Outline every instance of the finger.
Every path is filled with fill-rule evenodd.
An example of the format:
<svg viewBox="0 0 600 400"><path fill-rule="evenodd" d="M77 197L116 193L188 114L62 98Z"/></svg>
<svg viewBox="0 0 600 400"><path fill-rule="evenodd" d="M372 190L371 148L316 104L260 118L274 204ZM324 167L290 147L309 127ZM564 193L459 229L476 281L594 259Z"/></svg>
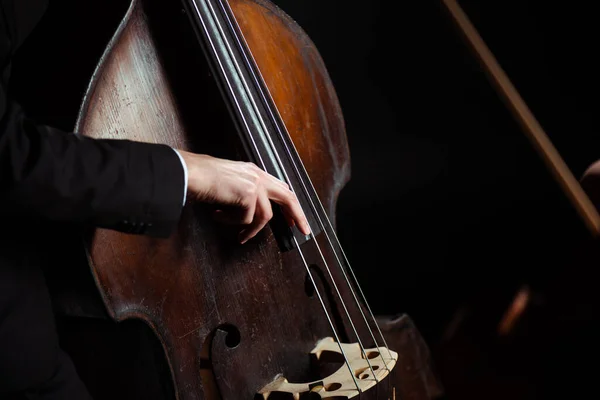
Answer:
<svg viewBox="0 0 600 400"><path fill-rule="evenodd" d="M288 212L281 210L283 211L282 213L289 227L293 227L295 224L294 220L293 219L289 214Z"/></svg>
<svg viewBox="0 0 600 400"><path fill-rule="evenodd" d="M290 192L292 192L288 189L290 188L288 184L273 176L269 174L267 174L271 180L280 186L281 186L285 193ZM288 210L284 209L282 209L283 213L283 215L289 227L292 227L296 225L294 219Z"/></svg>
<svg viewBox="0 0 600 400"><path fill-rule="evenodd" d="M284 213L287 213L289 217L291 217L303 234L308 235L311 233L310 227L308 222L297 198L295 194L291 191L273 183L270 180L265 185L268 197L275 202L282 206Z"/></svg>
<svg viewBox="0 0 600 400"><path fill-rule="evenodd" d="M257 195L249 195L244 198L239 206L239 211L241 214L241 224L248 225L252 223L254 219L257 203Z"/></svg>
<svg viewBox="0 0 600 400"><path fill-rule="evenodd" d="M262 181L265 182L265 187L269 183L275 184L283 189L288 190L290 189L290 186L285 182L273 175L266 171L259 168L257 171L260 176Z"/></svg>
<svg viewBox="0 0 600 400"><path fill-rule="evenodd" d="M240 241L243 245L247 241L252 238L269 222L273 215L272 208L268 197L266 191L262 190L258 193L255 210L254 218L249 227L243 230L240 234Z"/></svg>
<svg viewBox="0 0 600 400"><path fill-rule="evenodd" d="M273 182L285 189L289 190L289 186L287 183L272 175L267 172L261 170L268 179Z"/></svg>

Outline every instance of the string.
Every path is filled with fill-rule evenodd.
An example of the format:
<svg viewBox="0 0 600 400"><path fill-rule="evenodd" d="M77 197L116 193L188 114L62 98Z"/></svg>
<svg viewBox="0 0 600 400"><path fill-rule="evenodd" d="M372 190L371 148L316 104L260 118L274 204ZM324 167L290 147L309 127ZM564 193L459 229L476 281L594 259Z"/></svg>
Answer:
<svg viewBox="0 0 600 400"><path fill-rule="evenodd" d="M346 314L346 315L355 334L360 348L371 371L372 375L375 380L377 379L374 370L368 357L356 328L337 285L332 273L317 241L313 240L328 273ZM224 7L223 2L219 1L218 3L221 7L221 9L226 17L233 36L238 42L238 48L245 59L248 70L252 71L251 65L249 64L248 59L244 51L241 43L235 29L233 28L232 23L227 12ZM277 152L269 134L267 138L279 165L286 181L288 182L291 190L295 192L288 174L284 165ZM260 120L263 130L268 133L269 131L261 117ZM298 251L304 260L304 256L295 238L294 239ZM242 77L242 81L247 91L250 92L250 88ZM250 96L251 100L256 110L257 107L254 99ZM227 41L225 44L227 45L230 52L232 52L230 45ZM222 35L225 36L223 29L219 24ZM267 104L265 104L266 108L269 109ZM312 227L310 231L314 231ZM339 338L335 339L339 342ZM272 111L269 111L272 116ZM209 2L209 6L212 7ZM265 167L264 163L262 167ZM311 235L314 239L314 235Z"/></svg>
<svg viewBox="0 0 600 400"><path fill-rule="evenodd" d="M253 68L250 67L249 70L252 74L257 84L258 89L265 102L266 107L270 114L275 126L288 154L288 159L294 167L297 176L302 184L304 190L307 194L313 211L318 220L321 227L332 249L334 249L334 254L346 281L369 332L377 348L380 348L371 329L350 282L345 272L334 246L328 233L327 228L319 216L319 212L313 202L311 192L309 192L304 181L306 176L309 183L313 191L322 211L326 218L328 226L331 230L334 236L339 249L342 254L348 268L352 274L353 279L359 290L364 302L373 321L377 328L378 332L382 339L390 358L393 359L386 341L379 327L363 292L354 273L354 272L334 230L322 203L319 198L306 170L301 160L298 161L303 169L305 176L301 174L297 166L292 153L281 129L281 125L286 125L277 123L277 118L273 114L272 107L269 107L269 102L259 83L259 80L255 73ZM314 239L317 248L325 264L331 278L337 291L337 287L318 244ZM352 326L354 330L366 360L368 361L364 348L356 331L354 325L349 317ZM244 49L239 38L235 33L235 29L231 29L241 49ZM242 54L245 58L248 65L251 65L250 61L243 50ZM387 370L390 371L384 358L380 356ZM297 155L297 152L292 141L290 141L294 151ZM340 298L345 309L345 304L340 294ZM224 6L220 0L221 6Z"/></svg>
<svg viewBox="0 0 600 400"><path fill-rule="evenodd" d="M348 368L360 397L361 390L359 385L353 372L348 359L342 346L337 332L327 310L324 302L313 277L308 264L295 237L294 241L301 257L306 270L312 282L324 312L338 344L346 365ZM205 32L205 36L211 46L217 62L223 73L222 75L228 86L231 94L234 93L233 89L225 71L221 60L216 50L201 12L198 7L197 1L193 0L192 3L195 9L200 22ZM231 53L231 49L221 26L218 20L215 16L215 12L210 2L206 2L214 19L213 23L216 23L221 34L221 38ZM237 99L235 95L232 97L240 113L239 114L247 128L247 132L251 132L244 117ZM255 149L261 165L266 169L266 165L260 156L260 152L251 134L249 135ZM248 91L248 88L244 80L244 85ZM236 65L239 72L239 66Z"/></svg>
<svg viewBox="0 0 600 400"><path fill-rule="evenodd" d="M229 16L232 11L228 6L230 13L228 13L222 1L218 0L219 5L227 18L232 33L237 42L240 52L244 58L249 71L254 79L257 87L264 101L265 107L271 116L271 120L278 131L279 136L283 139L281 129L274 116L268 101L265 96L260 85L250 62L238 35ZM359 335L335 280L327 262L317 241L314 235L310 235L313 239L315 246L318 251L332 282L336 292L340 300L353 331L356 337L360 348L368 365L374 379L378 380ZM293 187L291 181L277 152L269 134L267 137L274 154L287 182L293 191ZM293 164L296 171L296 175L301 183L306 193L308 194L307 189L291 155L289 149L286 145L286 149L289 155L288 160ZM352 293L368 329L370 330L368 323L352 290L350 283L343 270L344 269L339 266ZM318 219L321 227L327 236L326 230L321 220L309 194L308 197L311 203L311 207ZM270 132L267 128L261 118L261 122L265 132ZM382 355L381 357L386 368L389 372L390 371ZM339 265L340 263L335 250L333 250ZM377 342L371 332L371 335L377 347ZM329 239L330 246L333 247ZM246 86L247 90L251 90Z"/></svg>

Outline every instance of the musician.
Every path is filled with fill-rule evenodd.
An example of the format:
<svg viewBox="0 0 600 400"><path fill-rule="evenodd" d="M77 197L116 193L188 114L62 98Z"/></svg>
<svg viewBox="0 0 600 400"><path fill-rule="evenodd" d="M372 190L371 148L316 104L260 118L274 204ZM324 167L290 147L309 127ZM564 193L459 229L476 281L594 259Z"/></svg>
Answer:
<svg viewBox="0 0 600 400"><path fill-rule="evenodd" d="M48 246L44 239L59 226L68 228L84 224L137 234L167 237L175 230L183 205L191 200L233 206L234 213L220 214L225 221L244 224L238 240L243 243L258 233L273 215L269 199L280 204L287 218L307 235L310 229L295 196L286 185L252 164L215 158L170 148L166 145L142 143L123 140L96 140L37 123L27 116L8 90L11 71L11 59L42 16L47 6L47 0L0 0L0 338L0 398L78 400L90 398L67 355L59 349L50 300L42 269L61 267L55 264L49 266Z"/></svg>

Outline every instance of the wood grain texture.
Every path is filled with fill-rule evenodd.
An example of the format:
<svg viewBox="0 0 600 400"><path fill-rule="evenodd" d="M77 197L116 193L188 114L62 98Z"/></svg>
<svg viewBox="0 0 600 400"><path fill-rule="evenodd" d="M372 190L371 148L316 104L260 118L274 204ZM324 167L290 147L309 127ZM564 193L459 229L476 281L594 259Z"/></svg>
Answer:
<svg viewBox="0 0 600 400"><path fill-rule="evenodd" d="M307 272L298 251L282 253L271 230L267 228L243 246L228 236L227 228L214 222L205 204L185 206L177 231L169 239L157 239L97 229L87 242L91 269L109 314L116 320L138 318L147 323L160 339L169 363L177 399L213 399L217 390L224 400L253 399L256 393L279 374L284 374L292 383L320 379L310 362L309 354L319 339L333 335L317 297L306 287ZM93 77L77 125L78 133L92 137L125 139L166 144L191 151L232 159L245 159L240 141L198 44L177 4L155 0L134 1ZM335 205L339 192L349 178L349 154L341 109L325 67L316 49L302 30L280 10L267 1L231 0L230 6L296 148L332 221L335 217ZM361 322L360 309L355 304L327 238L323 234L302 245L301 250L312 271L342 341L357 341L335 289L335 281L353 320ZM414 383L387 383L388 379L399 380L395 373L380 384L381 390L370 390L361 397L367 399L389 398L386 388ZM366 347L374 347L364 323L359 323L356 328ZM413 399L429 399L429 394L419 389Z"/></svg>
<svg viewBox="0 0 600 400"><path fill-rule="evenodd" d="M281 10L268 1L233 0L229 2L247 44L258 67L299 154L320 197L330 214L334 214L337 196L350 177L350 156L342 111L338 99L323 61L318 51L306 33Z"/></svg>

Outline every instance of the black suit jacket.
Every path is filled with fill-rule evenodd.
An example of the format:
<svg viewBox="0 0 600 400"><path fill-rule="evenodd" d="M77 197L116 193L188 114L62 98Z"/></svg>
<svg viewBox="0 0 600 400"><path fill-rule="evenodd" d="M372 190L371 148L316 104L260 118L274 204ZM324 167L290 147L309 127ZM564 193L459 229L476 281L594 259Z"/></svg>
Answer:
<svg viewBox="0 0 600 400"><path fill-rule="evenodd" d="M47 6L47 0L0 0L0 399L10 392L39 387L54 376L60 359L50 300L42 270L60 272L82 261L73 255L82 248L81 236L85 227L102 227L126 232L166 237L173 231L180 216L185 185L183 167L176 153L169 146L120 140L96 140L41 124L28 117L10 91L11 62L16 51L41 18ZM70 384L57 385L54 390L76 385L76 378L71 373Z"/></svg>

